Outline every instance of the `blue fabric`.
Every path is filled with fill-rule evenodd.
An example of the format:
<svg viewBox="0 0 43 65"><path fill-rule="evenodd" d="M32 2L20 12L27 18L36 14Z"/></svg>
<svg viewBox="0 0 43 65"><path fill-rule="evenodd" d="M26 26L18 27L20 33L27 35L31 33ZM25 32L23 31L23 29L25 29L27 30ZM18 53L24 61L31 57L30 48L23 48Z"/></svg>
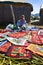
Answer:
<svg viewBox="0 0 43 65"><path fill-rule="evenodd" d="M3 40L5 41L0 42L0 46L1 46L7 42L7 40Z"/></svg>
<svg viewBox="0 0 43 65"><path fill-rule="evenodd" d="M17 27L20 27L25 24L26 26L26 23L27 25L26 20L18 20L17 23Z"/></svg>

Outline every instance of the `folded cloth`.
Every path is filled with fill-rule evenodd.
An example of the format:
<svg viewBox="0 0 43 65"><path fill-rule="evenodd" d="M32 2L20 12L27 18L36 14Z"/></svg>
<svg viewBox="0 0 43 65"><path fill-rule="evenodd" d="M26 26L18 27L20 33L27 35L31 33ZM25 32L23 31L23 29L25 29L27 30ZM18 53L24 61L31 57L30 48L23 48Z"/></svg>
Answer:
<svg viewBox="0 0 43 65"><path fill-rule="evenodd" d="M43 44L41 39L40 39L38 35L32 35L32 42L38 44Z"/></svg>
<svg viewBox="0 0 43 65"><path fill-rule="evenodd" d="M43 44L42 46L35 44L30 44L27 48L27 50L29 50L35 54L37 54L41 56L43 56Z"/></svg>
<svg viewBox="0 0 43 65"><path fill-rule="evenodd" d="M7 40L13 44L16 45L21 45L22 46L26 44L24 43L28 40L27 39L23 38L18 38L20 39L9 37L7 37ZM28 43L28 42L27 41L27 43Z"/></svg>
<svg viewBox="0 0 43 65"><path fill-rule="evenodd" d="M31 38L32 42L38 44L43 44L43 37L42 37L37 33L40 31L32 31Z"/></svg>
<svg viewBox="0 0 43 65"><path fill-rule="evenodd" d="M40 29L34 26L29 26L28 25L27 30L36 31L38 31Z"/></svg>
<svg viewBox="0 0 43 65"><path fill-rule="evenodd" d="M9 42L7 42L1 46L0 47L0 52L2 53L6 53L9 48L11 45L11 43Z"/></svg>
<svg viewBox="0 0 43 65"><path fill-rule="evenodd" d="M0 42L0 46L1 46L7 42L7 40L3 40L5 41Z"/></svg>
<svg viewBox="0 0 43 65"><path fill-rule="evenodd" d="M11 30L9 30L3 29L5 30L0 30L0 34L1 33L11 32Z"/></svg>
<svg viewBox="0 0 43 65"><path fill-rule="evenodd" d="M24 31L22 32L15 32L7 35L10 37L17 38L19 38L24 36L29 32Z"/></svg>
<svg viewBox="0 0 43 65"><path fill-rule="evenodd" d="M5 38L0 38L0 42L1 42L7 39Z"/></svg>
<svg viewBox="0 0 43 65"><path fill-rule="evenodd" d="M19 58L24 59L22 58L26 59L24 58L28 59L31 58L31 52L26 50L26 46L22 46L12 45L7 54L9 56L15 58Z"/></svg>

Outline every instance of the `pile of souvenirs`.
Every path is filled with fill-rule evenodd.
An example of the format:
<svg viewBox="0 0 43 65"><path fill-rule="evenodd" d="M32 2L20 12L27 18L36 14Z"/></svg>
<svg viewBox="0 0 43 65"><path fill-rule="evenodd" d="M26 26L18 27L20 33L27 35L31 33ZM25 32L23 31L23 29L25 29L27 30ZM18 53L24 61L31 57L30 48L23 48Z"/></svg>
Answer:
<svg viewBox="0 0 43 65"><path fill-rule="evenodd" d="M12 29L14 30L10 29L6 28L7 29L0 30L0 53L2 53L10 57L17 58L27 58L28 59L32 57L32 54L36 54L42 56L43 56L43 29L37 28L34 26L27 26L29 27L25 30L19 31L16 29Z"/></svg>

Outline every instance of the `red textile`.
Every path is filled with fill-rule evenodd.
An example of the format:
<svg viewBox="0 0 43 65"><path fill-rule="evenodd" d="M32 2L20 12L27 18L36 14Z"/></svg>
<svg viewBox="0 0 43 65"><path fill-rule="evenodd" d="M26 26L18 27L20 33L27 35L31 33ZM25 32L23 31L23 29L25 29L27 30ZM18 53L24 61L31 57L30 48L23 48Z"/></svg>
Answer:
<svg viewBox="0 0 43 65"><path fill-rule="evenodd" d="M14 58L24 58L28 59L31 58L31 54L29 50L28 52L26 49L26 46L20 46L15 45L11 46L11 47L8 52L7 55Z"/></svg>
<svg viewBox="0 0 43 65"><path fill-rule="evenodd" d="M38 31L34 32L36 31L32 31L32 36L31 34L32 38L31 40L33 40L31 41L37 44L43 44L43 38L42 40L43 36L42 38L39 34L38 36Z"/></svg>
<svg viewBox="0 0 43 65"><path fill-rule="evenodd" d="M0 47L0 52L4 53L7 52L7 51L11 44L10 42L7 42L1 46Z"/></svg>
<svg viewBox="0 0 43 65"><path fill-rule="evenodd" d="M30 45L30 41L29 43L26 39L26 41L24 46L28 47L26 46Z"/></svg>
<svg viewBox="0 0 43 65"><path fill-rule="evenodd" d="M5 30L0 30L0 33L10 32L12 30L8 30L4 29Z"/></svg>
<svg viewBox="0 0 43 65"><path fill-rule="evenodd" d="M9 36L15 38L19 38L24 36L28 33L26 32L15 32L17 33L12 33L7 36Z"/></svg>

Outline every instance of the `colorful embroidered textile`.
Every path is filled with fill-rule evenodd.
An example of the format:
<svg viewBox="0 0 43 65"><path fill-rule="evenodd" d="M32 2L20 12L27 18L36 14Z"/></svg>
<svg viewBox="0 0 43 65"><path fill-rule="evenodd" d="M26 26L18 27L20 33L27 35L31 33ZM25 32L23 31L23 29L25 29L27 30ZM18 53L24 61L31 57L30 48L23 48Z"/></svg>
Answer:
<svg viewBox="0 0 43 65"><path fill-rule="evenodd" d="M32 31L31 39L33 43L39 44L43 44L43 37L41 37L38 33L38 31Z"/></svg>
<svg viewBox="0 0 43 65"><path fill-rule="evenodd" d="M8 52L7 55L14 58L23 58L26 59L24 58L28 59L31 58L31 54L30 51L27 51L25 46L19 46L15 45L17 46L14 45L12 46L11 47Z"/></svg>
<svg viewBox="0 0 43 65"><path fill-rule="evenodd" d="M4 53L7 52L8 48L12 45L11 44L10 42L7 42L1 46L0 47L0 52Z"/></svg>
<svg viewBox="0 0 43 65"><path fill-rule="evenodd" d="M28 33L26 32L14 32L16 33L12 33L7 36L9 36L15 38L19 38L24 36Z"/></svg>
<svg viewBox="0 0 43 65"><path fill-rule="evenodd" d="M11 32L11 30L9 30L3 29L5 30L0 30L0 33Z"/></svg>
<svg viewBox="0 0 43 65"><path fill-rule="evenodd" d="M7 40L3 40L5 41L0 42L0 46L1 46L7 42Z"/></svg>
<svg viewBox="0 0 43 65"><path fill-rule="evenodd" d="M37 54L41 56L43 56L43 44L42 46L35 44L31 44L26 48L31 51L35 54Z"/></svg>
<svg viewBox="0 0 43 65"><path fill-rule="evenodd" d="M1 42L7 39L5 38L0 38L0 42Z"/></svg>
<svg viewBox="0 0 43 65"><path fill-rule="evenodd" d="M9 37L7 37L7 40L13 44L18 45L25 45L25 43L27 40L28 39L22 38L18 38L20 39Z"/></svg>

